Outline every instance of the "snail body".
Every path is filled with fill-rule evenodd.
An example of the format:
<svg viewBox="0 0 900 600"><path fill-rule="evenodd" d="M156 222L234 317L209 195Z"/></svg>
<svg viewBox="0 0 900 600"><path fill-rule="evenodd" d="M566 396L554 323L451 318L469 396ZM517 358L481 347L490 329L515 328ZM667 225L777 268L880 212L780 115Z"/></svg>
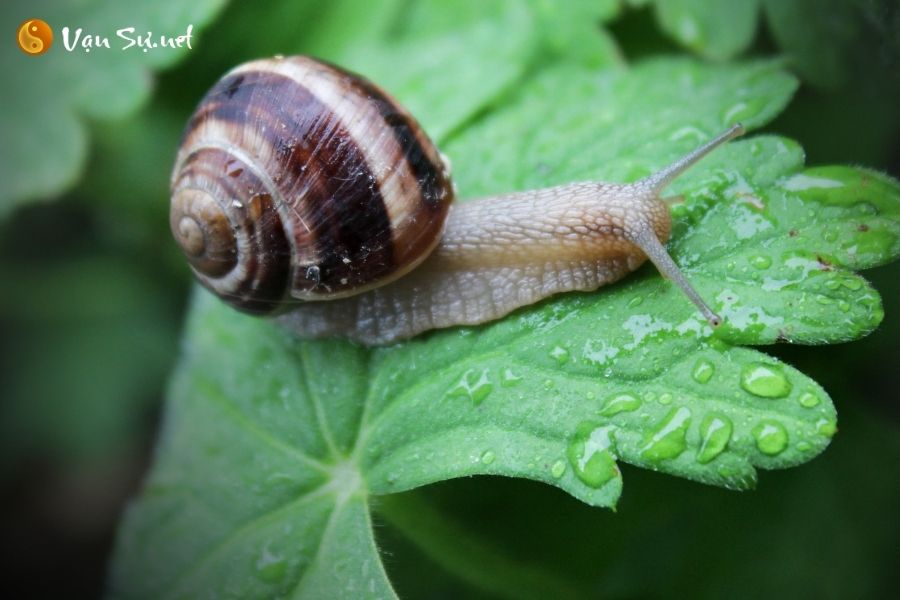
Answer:
<svg viewBox="0 0 900 600"><path fill-rule="evenodd" d="M188 125L173 169L170 226L200 283L234 306L248 312L272 315L288 328L305 337L343 336L368 344L392 343L431 329L493 321L520 307L564 291L589 291L622 278L649 258L665 276L675 282L714 326L720 321L685 279L662 245L672 232L669 207L658 195L664 186L715 147L743 132L739 124L649 178L630 184L581 182L452 204L454 189L445 160L412 116L390 96L366 79L310 57L291 57L249 62L229 72L207 93Z"/></svg>

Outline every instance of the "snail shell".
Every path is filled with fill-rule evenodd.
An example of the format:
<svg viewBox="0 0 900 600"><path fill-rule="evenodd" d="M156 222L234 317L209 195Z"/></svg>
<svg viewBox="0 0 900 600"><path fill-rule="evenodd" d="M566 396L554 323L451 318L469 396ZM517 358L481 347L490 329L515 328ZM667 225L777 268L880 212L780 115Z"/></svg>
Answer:
<svg viewBox="0 0 900 600"><path fill-rule="evenodd" d="M252 61L229 72L207 94L188 123L172 177L171 230L200 282L239 310L263 314L281 313L277 322L305 337L344 336L370 345L395 342L431 329L487 322L560 292L593 290L618 280L648 259L679 288L714 328L722 321L689 282L663 246L672 231L668 203L659 196L667 184L715 148L744 132L739 123L652 175L634 183L578 182L493 196L451 206L455 194L444 160L413 117L390 96L362 77L309 57Z"/></svg>
<svg viewBox="0 0 900 600"><path fill-rule="evenodd" d="M446 165L437 149L411 114L380 88L361 77L316 59L301 56L252 61L229 71L206 95L187 124L171 179L172 199L169 225L199 282L235 307L254 314L278 312L300 301L327 300L355 295L399 278L424 260L440 240L454 192Z"/></svg>

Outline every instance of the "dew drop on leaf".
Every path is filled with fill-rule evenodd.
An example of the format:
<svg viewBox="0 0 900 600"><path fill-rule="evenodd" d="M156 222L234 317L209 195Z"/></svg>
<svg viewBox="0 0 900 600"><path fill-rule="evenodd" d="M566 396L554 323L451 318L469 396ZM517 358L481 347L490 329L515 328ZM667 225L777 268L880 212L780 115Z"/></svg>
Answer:
<svg viewBox="0 0 900 600"><path fill-rule="evenodd" d="M765 255L756 255L750 258L750 263L756 268L761 270L769 268L771 265L771 258Z"/></svg>
<svg viewBox="0 0 900 600"><path fill-rule="evenodd" d="M755 439L757 448L763 453L769 455L776 455L780 453L787 447L788 441L788 435L786 430L780 423L773 421L762 421L753 428L752 433Z"/></svg>
<svg viewBox="0 0 900 600"><path fill-rule="evenodd" d="M757 396L767 398L781 398L787 396L793 387L779 366L758 362L752 362L743 366L740 379L740 385L746 391Z"/></svg>
<svg viewBox="0 0 900 600"><path fill-rule="evenodd" d="M832 419L825 419L823 418L816 422L817 432L830 438L837 432L837 427L836 422Z"/></svg>
<svg viewBox="0 0 900 600"><path fill-rule="evenodd" d="M448 397L467 397L477 406L487 398L493 389L493 386L488 375L488 369L482 369L480 372L474 369L470 369L465 372L456 385L451 388L448 392Z"/></svg>
<svg viewBox="0 0 900 600"><path fill-rule="evenodd" d="M751 111L750 108L746 102L740 101L728 108L723 112L722 119L726 124L731 124L739 122L742 120L746 120L748 116L752 116L755 111Z"/></svg>
<svg viewBox="0 0 900 600"><path fill-rule="evenodd" d="M702 359L697 361L692 372L693 379L699 383L707 383L713 376L715 369L714 365L706 360Z"/></svg>
<svg viewBox="0 0 900 600"><path fill-rule="evenodd" d="M268 545L265 545L260 554L255 561L254 568L255 575L261 580L268 583L277 583L283 579L287 570L287 561L281 556L271 552Z"/></svg>
<svg viewBox="0 0 900 600"><path fill-rule="evenodd" d="M806 392L801 395L799 399L799 403L804 407L809 408L813 408L820 404L820 398L815 394L811 392Z"/></svg>
<svg viewBox="0 0 900 600"><path fill-rule="evenodd" d="M617 394L612 396L606 400L603 408L600 413L603 416L609 417L622 412L628 412L633 411L640 407L642 401L637 396L628 392Z"/></svg>
<svg viewBox="0 0 900 600"><path fill-rule="evenodd" d="M611 425L603 426L593 422L585 421L579 424L569 443L567 450L567 456L576 476L585 484L594 488L599 488L620 474L615 461L615 442L614 437L615 427Z"/></svg>
<svg viewBox="0 0 900 600"><path fill-rule="evenodd" d="M558 365L562 365L568 362L570 356L568 350L560 346L555 346L550 353L550 357L554 359Z"/></svg>
<svg viewBox="0 0 900 600"><path fill-rule="evenodd" d="M642 457L653 462L674 458L680 455L686 448L686 432L690 423L691 411L684 406L673 408L661 422L646 442L642 450Z"/></svg>
<svg viewBox="0 0 900 600"><path fill-rule="evenodd" d="M857 291L861 289L863 284L858 278L848 275L840 280L840 284L844 287L852 291Z"/></svg>
<svg viewBox="0 0 900 600"><path fill-rule="evenodd" d="M582 353L584 361L597 366L603 366L610 362L621 350L614 345L608 344L604 341L588 340L585 344Z"/></svg>
<svg viewBox="0 0 900 600"><path fill-rule="evenodd" d="M522 377L516 374L510 369L506 367L503 371L501 378L501 385L504 387L511 387L516 385L522 381Z"/></svg>
<svg viewBox="0 0 900 600"><path fill-rule="evenodd" d="M733 429L733 425L730 419L722 415L712 413L707 415L702 421L700 431L702 440L700 449L697 454L697 461L702 464L706 464L710 462L724 451L731 437Z"/></svg>
<svg viewBox="0 0 900 600"><path fill-rule="evenodd" d="M658 400L660 404L664 405L668 405L672 403L673 399L673 395L669 392L665 392L660 395Z"/></svg>
<svg viewBox="0 0 900 600"><path fill-rule="evenodd" d="M557 460L551 467L551 474L554 478L559 479L565 473L566 467L565 462L561 460Z"/></svg>
<svg viewBox="0 0 900 600"><path fill-rule="evenodd" d="M496 456L493 451L488 450L482 454L480 459L483 464L488 465L494 462Z"/></svg>

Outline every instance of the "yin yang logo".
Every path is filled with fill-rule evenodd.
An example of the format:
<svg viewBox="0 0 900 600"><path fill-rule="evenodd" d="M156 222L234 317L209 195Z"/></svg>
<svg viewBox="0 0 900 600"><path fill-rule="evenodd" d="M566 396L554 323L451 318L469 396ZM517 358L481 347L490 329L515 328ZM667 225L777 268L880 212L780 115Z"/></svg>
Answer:
<svg viewBox="0 0 900 600"><path fill-rule="evenodd" d="M35 56L43 54L51 47L53 39L53 32L48 23L40 19L28 19L21 24L17 31L17 39L20 49L25 53L29 55Z"/></svg>

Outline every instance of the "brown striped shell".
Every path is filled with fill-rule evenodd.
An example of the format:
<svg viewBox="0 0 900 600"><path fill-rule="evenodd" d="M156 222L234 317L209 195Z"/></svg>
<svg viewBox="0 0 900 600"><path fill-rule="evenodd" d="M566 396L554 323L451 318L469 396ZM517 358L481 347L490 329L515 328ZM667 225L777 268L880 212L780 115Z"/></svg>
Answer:
<svg viewBox="0 0 900 600"><path fill-rule="evenodd" d="M453 195L451 180L441 156L415 119L389 95L364 78L312 58L299 56L255 61L238 66L218 81L202 100L186 128L172 175L170 224L174 236L201 283L234 306L255 313L277 312L298 301L321 300L351 296L395 280L419 264L438 245Z"/></svg>

